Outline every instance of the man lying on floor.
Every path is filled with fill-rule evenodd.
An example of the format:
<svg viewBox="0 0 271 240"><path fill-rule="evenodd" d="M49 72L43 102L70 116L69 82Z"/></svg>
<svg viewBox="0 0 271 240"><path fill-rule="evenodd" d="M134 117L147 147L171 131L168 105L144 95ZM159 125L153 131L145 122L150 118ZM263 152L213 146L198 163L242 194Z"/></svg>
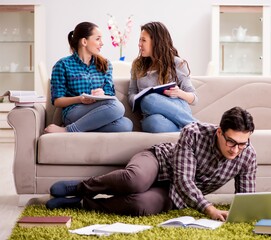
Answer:
<svg viewBox="0 0 271 240"><path fill-rule="evenodd" d="M233 178L235 178L235 193L255 192L256 165L256 153L249 140L250 136L254 130L253 118L247 111L239 107L234 107L223 114L219 126L213 124L194 122L183 128L177 143L163 143L152 147L133 156L125 168L113 171L107 174L93 177L83 181L61 181L54 184L50 190L50 194L54 197L45 204L49 209L81 206L81 200L85 209L125 215L147 215L160 213L173 209L181 209L187 207L192 207L204 213L213 219L225 221L229 211L222 211L213 206L204 196L213 192ZM108 194L113 196L109 198L92 198L98 194Z"/></svg>

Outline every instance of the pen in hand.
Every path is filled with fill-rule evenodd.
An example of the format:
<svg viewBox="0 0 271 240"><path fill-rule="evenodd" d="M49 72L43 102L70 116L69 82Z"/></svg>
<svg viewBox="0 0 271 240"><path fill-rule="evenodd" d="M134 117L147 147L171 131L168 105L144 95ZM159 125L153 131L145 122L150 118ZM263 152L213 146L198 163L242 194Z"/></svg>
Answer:
<svg viewBox="0 0 271 240"><path fill-rule="evenodd" d="M105 82L99 87L102 88L106 85L106 82Z"/></svg>
<svg viewBox="0 0 271 240"><path fill-rule="evenodd" d="M104 82L101 86L96 89L92 89L91 92L92 95L104 95L104 91L103 88L106 84L106 82Z"/></svg>

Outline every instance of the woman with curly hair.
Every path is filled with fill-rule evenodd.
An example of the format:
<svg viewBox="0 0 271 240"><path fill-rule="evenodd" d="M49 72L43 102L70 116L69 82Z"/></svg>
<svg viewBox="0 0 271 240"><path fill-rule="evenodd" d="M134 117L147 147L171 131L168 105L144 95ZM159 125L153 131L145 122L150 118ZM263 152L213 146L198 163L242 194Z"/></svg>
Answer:
<svg viewBox="0 0 271 240"><path fill-rule="evenodd" d="M129 102L132 107L135 95L146 88L160 85L172 82L176 82L176 86L164 91L163 94L152 93L144 96L140 102L140 106L143 117L141 122L142 130L146 132L174 132L178 131L189 123L196 121L191 112L189 104L195 104L198 100L195 90L191 82L190 76L190 70L187 62L179 57L177 49L173 46L173 42L169 32L165 25L160 22L149 22L141 27L141 32L139 42L139 56L133 61L131 73L131 77L128 95L129 95Z"/></svg>

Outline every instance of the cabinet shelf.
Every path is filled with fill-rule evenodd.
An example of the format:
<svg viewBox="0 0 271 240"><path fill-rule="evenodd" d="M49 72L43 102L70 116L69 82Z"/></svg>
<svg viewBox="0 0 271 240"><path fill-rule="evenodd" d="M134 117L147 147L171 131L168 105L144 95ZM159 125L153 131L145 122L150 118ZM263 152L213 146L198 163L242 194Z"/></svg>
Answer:
<svg viewBox="0 0 271 240"><path fill-rule="evenodd" d="M212 5L212 61L214 68L213 72L210 74L219 75L270 75L271 61L270 38L270 4L259 4L257 3L249 5L245 4L220 4L220 0Z"/></svg>
<svg viewBox="0 0 271 240"><path fill-rule="evenodd" d="M220 43L227 44L260 44L263 42L261 41L220 41Z"/></svg>
<svg viewBox="0 0 271 240"><path fill-rule="evenodd" d="M226 76L230 76L232 75L236 76L241 75L239 76L248 75L246 76L254 75L256 76L261 74L261 72L243 72L237 71L239 72L235 71L235 72L233 71L231 72L221 72L221 75Z"/></svg>
<svg viewBox="0 0 271 240"><path fill-rule="evenodd" d="M0 71L0 74L32 74L35 72L33 71L17 71L13 72L9 71Z"/></svg>
<svg viewBox="0 0 271 240"><path fill-rule="evenodd" d="M31 40L30 41L28 40L21 40L17 41L9 40L4 41L0 40L0 44L12 44L23 43L27 43L32 44L35 42Z"/></svg>

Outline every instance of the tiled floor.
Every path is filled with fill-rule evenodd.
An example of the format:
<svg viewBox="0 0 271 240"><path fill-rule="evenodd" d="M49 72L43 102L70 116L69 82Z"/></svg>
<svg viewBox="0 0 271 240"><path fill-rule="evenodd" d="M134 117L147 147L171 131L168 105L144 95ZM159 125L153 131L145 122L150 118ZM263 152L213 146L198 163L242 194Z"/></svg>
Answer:
<svg viewBox="0 0 271 240"><path fill-rule="evenodd" d="M0 216L1 214L0 223L0 239L3 240L8 239L16 221L19 215L23 209L23 207L18 207L17 202L18 204L18 197L16 194L12 173L13 161L14 143L0 143L0 158L1 162L0 173Z"/></svg>

